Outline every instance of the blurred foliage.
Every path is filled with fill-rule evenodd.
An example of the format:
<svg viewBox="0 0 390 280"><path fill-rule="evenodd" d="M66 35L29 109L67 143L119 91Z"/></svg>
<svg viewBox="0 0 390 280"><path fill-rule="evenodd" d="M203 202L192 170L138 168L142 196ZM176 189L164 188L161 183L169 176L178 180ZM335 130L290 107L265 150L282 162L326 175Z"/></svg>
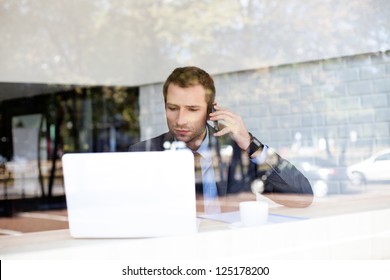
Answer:
<svg viewBox="0 0 390 280"><path fill-rule="evenodd" d="M219 0L134 0L130 1L110 0L79 1L21 0L1 0L0 5L0 32L2 39L0 54L3 58L3 66L7 74L25 68L35 68L36 76L54 80L87 84L118 84L129 81L155 82L166 76L166 71L177 65L195 64L207 69L210 73L241 69L248 69L294 61L296 62L354 54L371 50L384 51L390 48L390 15L389 2L385 0L340 1L334 0L291 1Z"/></svg>

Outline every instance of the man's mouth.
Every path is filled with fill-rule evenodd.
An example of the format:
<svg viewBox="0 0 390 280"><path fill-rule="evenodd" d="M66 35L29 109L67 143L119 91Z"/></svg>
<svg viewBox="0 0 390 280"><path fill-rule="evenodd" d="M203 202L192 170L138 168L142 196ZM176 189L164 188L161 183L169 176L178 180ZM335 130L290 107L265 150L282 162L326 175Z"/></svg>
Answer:
<svg viewBox="0 0 390 280"><path fill-rule="evenodd" d="M175 130L177 135L183 135L183 136L189 133L190 131L186 129L177 129Z"/></svg>

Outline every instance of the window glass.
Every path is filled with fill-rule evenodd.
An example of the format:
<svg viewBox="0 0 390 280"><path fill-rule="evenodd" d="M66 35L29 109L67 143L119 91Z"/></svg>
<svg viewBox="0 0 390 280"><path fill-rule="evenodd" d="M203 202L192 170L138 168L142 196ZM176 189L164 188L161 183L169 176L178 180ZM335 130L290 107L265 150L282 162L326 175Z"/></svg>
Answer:
<svg viewBox="0 0 390 280"><path fill-rule="evenodd" d="M50 6L44 1L17 1L3 0L0 5L0 37L2 41L0 52L0 170L2 197L6 199L42 198L45 204L49 198L60 197L59 203L65 208L61 157L66 153L126 152L133 144L167 133L169 124L162 92L165 79L177 66L196 65L207 71L213 77L216 89L216 103L241 118L247 131L267 148L262 162L249 159L246 150L229 137L220 137L217 145L210 139L210 158L201 160L194 165L212 167L205 177L214 178L217 183L206 188L211 197L217 194L218 200L205 200L199 193L201 186L195 186L199 212L238 210L238 201L261 199L269 202L274 213L288 213L312 217L389 207L390 175L390 79L389 1L332 1L328 0L306 1L298 0L287 4L282 1L170 1L105 1L54 1ZM279 196L291 182L288 190L298 190L305 185L301 178L307 179L313 192L312 203L307 203L304 196ZM38 209L35 202L22 203L21 211ZM303 208L300 212L287 201L291 198ZM170 143L164 143L163 149L183 148ZM296 170L300 176L290 177L289 172ZM17 207L6 206L4 211L14 211ZM196 106L190 114L197 114ZM226 126L226 119L218 123ZM185 135L187 126L180 130ZM178 107L172 106L172 115Z"/></svg>
<svg viewBox="0 0 390 280"><path fill-rule="evenodd" d="M72 87L56 85L53 93L47 93L53 85L17 84L8 84L0 83L0 91L6 89L20 92L19 95L23 95L23 87L26 95L30 92L36 92L33 97L22 97L0 101L1 117L0 131L1 135L1 177L3 184L4 199L36 199L61 197L64 204L64 189L61 156L66 153L95 152L122 152L127 151L129 146L139 140L139 118L138 89L122 87L76 86ZM29 206L22 203L21 210Z"/></svg>

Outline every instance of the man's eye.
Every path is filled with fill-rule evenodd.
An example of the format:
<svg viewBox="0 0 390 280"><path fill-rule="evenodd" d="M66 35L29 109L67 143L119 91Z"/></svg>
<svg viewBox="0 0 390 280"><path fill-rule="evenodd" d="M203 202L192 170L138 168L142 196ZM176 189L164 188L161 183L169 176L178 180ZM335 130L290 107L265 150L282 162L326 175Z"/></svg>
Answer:
<svg viewBox="0 0 390 280"><path fill-rule="evenodd" d="M175 107L168 107L168 110L173 111L177 110L177 108Z"/></svg>
<svg viewBox="0 0 390 280"><path fill-rule="evenodd" d="M189 108L189 111L195 112L199 110L198 108Z"/></svg>

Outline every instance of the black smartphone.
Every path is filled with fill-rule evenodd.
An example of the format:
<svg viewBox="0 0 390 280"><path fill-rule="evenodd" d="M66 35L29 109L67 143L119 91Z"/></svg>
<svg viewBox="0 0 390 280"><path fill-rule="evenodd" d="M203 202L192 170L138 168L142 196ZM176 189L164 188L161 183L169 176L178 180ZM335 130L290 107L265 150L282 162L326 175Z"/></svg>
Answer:
<svg viewBox="0 0 390 280"><path fill-rule="evenodd" d="M213 121L215 131L218 132L219 128L218 121ZM212 112L213 112L217 111L214 109L214 105L212 108Z"/></svg>

